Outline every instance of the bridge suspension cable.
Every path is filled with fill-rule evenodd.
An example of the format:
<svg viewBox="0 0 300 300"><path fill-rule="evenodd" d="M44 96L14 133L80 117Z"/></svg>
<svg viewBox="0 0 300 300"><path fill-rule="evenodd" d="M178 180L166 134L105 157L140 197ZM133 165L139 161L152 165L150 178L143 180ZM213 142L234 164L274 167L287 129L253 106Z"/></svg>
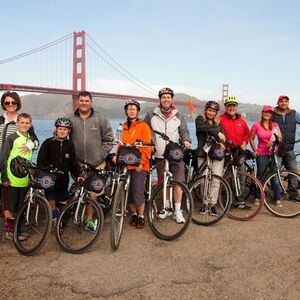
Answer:
<svg viewBox="0 0 300 300"><path fill-rule="evenodd" d="M91 41L99 48L104 55L101 54L93 47L87 42L87 45L100 57L115 70L125 78L148 93L152 94L156 96L158 92L151 87L140 80L135 76L127 70L119 63L102 47L88 34L86 32L86 34ZM105 55L107 58L103 57Z"/></svg>

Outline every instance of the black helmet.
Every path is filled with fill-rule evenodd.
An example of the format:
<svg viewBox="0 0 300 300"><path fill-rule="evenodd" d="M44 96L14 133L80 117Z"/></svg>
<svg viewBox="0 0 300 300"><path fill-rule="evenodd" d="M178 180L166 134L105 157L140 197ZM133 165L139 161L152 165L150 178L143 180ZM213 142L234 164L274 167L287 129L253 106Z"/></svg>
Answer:
<svg viewBox="0 0 300 300"><path fill-rule="evenodd" d="M135 105L137 108L139 112L140 110L140 106L139 102L133 99L126 101L125 106L124 104L124 109L126 110L128 105Z"/></svg>
<svg viewBox="0 0 300 300"><path fill-rule="evenodd" d="M26 166L26 165L28 161L24 158L20 156L17 156L11 160L10 165L10 169L13 175L17 177L22 178L26 176L28 172L27 173Z"/></svg>
<svg viewBox="0 0 300 300"><path fill-rule="evenodd" d="M159 91L158 95L160 99L162 95L165 94L169 94L173 97L172 98L174 97L174 93L173 90L167 87L163 88Z"/></svg>
<svg viewBox="0 0 300 300"><path fill-rule="evenodd" d="M72 123L68 118L62 117L60 118L58 118L55 122L55 127L65 127L71 129L72 127Z"/></svg>
<svg viewBox="0 0 300 300"><path fill-rule="evenodd" d="M217 111L219 111L220 107L218 103L216 101L212 100L210 101L209 101L205 104L205 108L209 108L213 109Z"/></svg>

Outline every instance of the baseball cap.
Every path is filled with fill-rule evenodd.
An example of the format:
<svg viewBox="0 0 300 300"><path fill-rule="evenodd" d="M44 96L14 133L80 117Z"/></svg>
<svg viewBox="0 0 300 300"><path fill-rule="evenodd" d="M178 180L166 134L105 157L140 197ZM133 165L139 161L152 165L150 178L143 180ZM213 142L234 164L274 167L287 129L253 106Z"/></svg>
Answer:
<svg viewBox="0 0 300 300"><path fill-rule="evenodd" d="M287 99L289 102L289 97L285 95L281 95L280 97L279 95L278 102L277 103L281 101L283 99Z"/></svg>
<svg viewBox="0 0 300 300"><path fill-rule="evenodd" d="M265 105L264 107L263 105L262 112L270 111L273 111L273 108L271 106Z"/></svg>

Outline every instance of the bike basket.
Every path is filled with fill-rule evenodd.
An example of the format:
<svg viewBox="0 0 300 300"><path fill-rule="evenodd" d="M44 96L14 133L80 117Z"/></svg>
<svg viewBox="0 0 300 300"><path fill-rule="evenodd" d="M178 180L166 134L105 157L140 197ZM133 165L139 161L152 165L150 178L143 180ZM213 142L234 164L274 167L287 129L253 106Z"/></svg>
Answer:
<svg viewBox="0 0 300 300"><path fill-rule="evenodd" d="M34 176L33 174L34 180L34 184L32 185L36 188L41 189L50 189L54 186L56 179L56 175L52 173L48 170L43 170L38 169L34 170Z"/></svg>
<svg viewBox="0 0 300 300"><path fill-rule="evenodd" d="M119 151L118 154L117 164L124 164L132 166L139 166L141 161L141 153L138 149L134 147L130 147L122 146Z"/></svg>
<svg viewBox="0 0 300 300"><path fill-rule="evenodd" d="M92 192L99 193L105 188L107 179L104 175L98 174L98 172L96 171L90 171L89 170L88 175L84 181L83 185L85 189Z"/></svg>
<svg viewBox="0 0 300 300"><path fill-rule="evenodd" d="M164 156L164 158L170 161L180 161L183 159L184 155L184 149L180 146L176 144L172 143L168 143L166 146L163 156Z"/></svg>
<svg viewBox="0 0 300 300"><path fill-rule="evenodd" d="M217 160L221 161L224 158L225 154L224 147L219 143L213 143L210 148L209 153L208 151L208 156L213 160Z"/></svg>

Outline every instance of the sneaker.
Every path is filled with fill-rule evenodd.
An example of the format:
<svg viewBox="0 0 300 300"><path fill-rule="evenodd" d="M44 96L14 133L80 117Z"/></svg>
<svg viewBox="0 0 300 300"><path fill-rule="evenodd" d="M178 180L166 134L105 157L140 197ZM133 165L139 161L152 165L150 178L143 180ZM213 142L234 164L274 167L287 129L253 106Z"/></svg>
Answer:
<svg viewBox="0 0 300 300"><path fill-rule="evenodd" d="M282 207L282 204L280 200L276 200L276 207Z"/></svg>
<svg viewBox="0 0 300 300"><path fill-rule="evenodd" d="M259 206L260 204L260 200L257 198L255 198L254 203L255 206Z"/></svg>
<svg viewBox="0 0 300 300"><path fill-rule="evenodd" d="M5 232L5 235L4 235L6 239L11 240L13 240L13 232Z"/></svg>
<svg viewBox="0 0 300 300"><path fill-rule="evenodd" d="M20 233L18 236L19 241L24 241L28 239L30 235L28 232L22 232L24 233Z"/></svg>
<svg viewBox="0 0 300 300"><path fill-rule="evenodd" d="M136 214L131 214L130 223L130 225L135 226L137 225L138 217L139 216L135 213Z"/></svg>
<svg viewBox="0 0 300 300"><path fill-rule="evenodd" d="M96 233L97 226L94 220L90 219L88 220L87 220L84 226L85 229L92 233Z"/></svg>
<svg viewBox="0 0 300 300"><path fill-rule="evenodd" d="M218 214L215 206L211 206L210 208L209 206L209 215L212 216L217 216Z"/></svg>
<svg viewBox="0 0 300 300"><path fill-rule="evenodd" d="M206 214L208 211L208 206L204 204L203 204L200 209L199 212L201 214Z"/></svg>
<svg viewBox="0 0 300 300"><path fill-rule="evenodd" d="M165 208L167 209L164 209L158 213L158 217L163 220L164 219L165 219L170 216L172 216L172 212L170 208Z"/></svg>
<svg viewBox="0 0 300 300"><path fill-rule="evenodd" d="M136 224L136 228L144 228L145 223L145 219L142 217L138 217L137 220Z"/></svg>
<svg viewBox="0 0 300 300"><path fill-rule="evenodd" d="M248 206L245 202L241 201L237 201L233 203L232 206L232 207L236 209L247 210L251 210L251 206Z"/></svg>
<svg viewBox="0 0 300 300"><path fill-rule="evenodd" d="M176 210L173 217L176 222L176 223L180 224L185 223L185 219L184 218L181 210Z"/></svg>

